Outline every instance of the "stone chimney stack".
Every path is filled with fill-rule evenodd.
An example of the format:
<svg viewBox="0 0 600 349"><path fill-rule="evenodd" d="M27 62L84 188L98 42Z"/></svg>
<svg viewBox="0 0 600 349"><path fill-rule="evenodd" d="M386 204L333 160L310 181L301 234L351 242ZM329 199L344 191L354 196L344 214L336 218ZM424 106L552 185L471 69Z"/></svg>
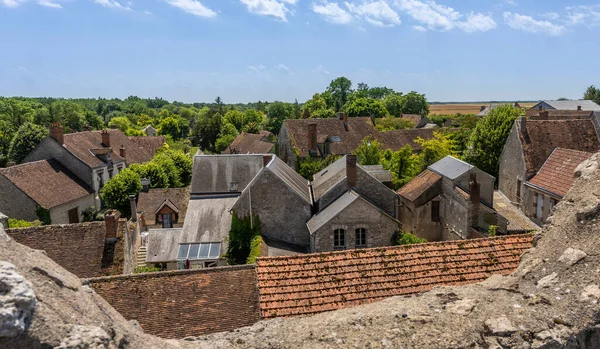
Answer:
<svg viewBox="0 0 600 349"><path fill-rule="evenodd" d="M349 190L356 186L357 178L357 159L356 155L351 154L347 154L349 155L346 155L346 177L347 185Z"/></svg>
<svg viewBox="0 0 600 349"><path fill-rule="evenodd" d="M484 109L485 111L486 106L480 106L480 111L481 113Z"/></svg>
<svg viewBox="0 0 600 349"><path fill-rule="evenodd" d="M131 212L131 218L132 222L136 222L137 220L137 211L136 196L134 195L129 195L130 204Z"/></svg>
<svg viewBox="0 0 600 349"><path fill-rule="evenodd" d="M309 124L308 125L308 130L307 135L309 155L314 156L317 154L317 124L315 123L311 123Z"/></svg>
<svg viewBox="0 0 600 349"><path fill-rule="evenodd" d="M538 110L541 111L543 110L543 106L541 104L539 107L538 105Z"/></svg>
<svg viewBox="0 0 600 349"><path fill-rule="evenodd" d="M59 143L62 145L64 144L64 135L62 126L58 123L55 123L50 125L49 131L49 135Z"/></svg>
<svg viewBox="0 0 600 349"><path fill-rule="evenodd" d="M121 213L116 210L111 210L107 211L104 217L105 224L106 228L106 239L115 239L117 238L117 234L119 222L120 214Z"/></svg>
<svg viewBox="0 0 600 349"><path fill-rule="evenodd" d="M344 127L346 132L348 131L348 116L346 112L344 112L342 116L343 120Z"/></svg>
<svg viewBox="0 0 600 349"><path fill-rule="evenodd" d="M545 110L544 111L540 111L538 117L539 120L549 120L549 111Z"/></svg>
<svg viewBox="0 0 600 349"><path fill-rule="evenodd" d="M104 129L101 134L102 136L102 144L107 147L111 147L110 136L110 134L108 130Z"/></svg>
<svg viewBox="0 0 600 349"><path fill-rule="evenodd" d="M472 209L472 220L471 224L473 227L477 227L479 223L480 209L480 185L477 181L475 173L470 173L470 198Z"/></svg>
<svg viewBox="0 0 600 349"><path fill-rule="evenodd" d="M119 150L119 156L123 158L126 158L126 150L123 145L122 145Z"/></svg>
<svg viewBox="0 0 600 349"><path fill-rule="evenodd" d="M149 192L149 187L151 183L150 179L144 178L142 180L141 178L142 192Z"/></svg>
<svg viewBox="0 0 600 349"><path fill-rule="evenodd" d="M581 111L582 110L582 106L580 105L578 105L577 108L578 111Z"/></svg>

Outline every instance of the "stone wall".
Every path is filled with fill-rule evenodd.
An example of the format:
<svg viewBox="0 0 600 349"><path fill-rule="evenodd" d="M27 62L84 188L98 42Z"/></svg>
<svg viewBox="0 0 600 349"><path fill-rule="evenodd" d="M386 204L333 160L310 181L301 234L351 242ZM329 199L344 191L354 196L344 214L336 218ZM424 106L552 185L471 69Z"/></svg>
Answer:
<svg viewBox="0 0 600 349"><path fill-rule="evenodd" d="M440 201L440 196L439 196L419 207L415 207L409 204L405 204L399 207L399 219L402 223L402 230L413 234L419 237L424 238L431 242L436 241L442 241L442 226L441 222L433 222L431 219L432 201ZM440 203L440 217L442 209Z"/></svg>
<svg viewBox="0 0 600 349"><path fill-rule="evenodd" d="M33 221L38 219L36 212L38 206L37 203L15 186L4 176L0 175L0 212L1 212L10 218L21 219L28 221Z"/></svg>
<svg viewBox="0 0 600 349"><path fill-rule="evenodd" d="M514 124L501 154L499 172L499 191L503 193L510 201L516 204L521 205L523 201L518 199L517 198L517 191L518 181L521 180L521 188L520 192L522 198L524 189L523 184L526 180L526 167L523 149L519 133L519 121L517 120Z"/></svg>
<svg viewBox="0 0 600 349"><path fill-rule="evenodd" d="M489 207L493 207L493 198L495 181L494 177L477 168L472 168L470 172L463 175L457 181L459 185L463 189L468 192L470 191L470 174L472 173L476 174L477 181L480 185L480 200L484 203Z"/></svg>
<svg viewBox="0 0 600 349"><path fill-rule="evenodd" d="M296 169L296 165L297 157L294 151L289 134L287 127L284 122L278 135L278 141L277 145L278 151L278 157L288 164L292 169Z"/></svg>
<svg viewBox="0 0 600 349"><path fill-rule="evenodd" d="M78 209L79 221L82 222L83 220L83 212L90 207L95 207L94 194L90 194L84 197L68 203L60 205L51 209L50 214L52 224L68 224L69 220L68 211L72 209L77 208Z"/></svg>
<svg viewBox="0 0 600 349"><path fill-rule="evenodd" d="M450 179L444 177L442 180L442 197L440 207L441 222L443 227L442 238L445 241L463 238L464 239L470 237L471 225L471 211L470 202L455 191L454 184Z"/></svg>

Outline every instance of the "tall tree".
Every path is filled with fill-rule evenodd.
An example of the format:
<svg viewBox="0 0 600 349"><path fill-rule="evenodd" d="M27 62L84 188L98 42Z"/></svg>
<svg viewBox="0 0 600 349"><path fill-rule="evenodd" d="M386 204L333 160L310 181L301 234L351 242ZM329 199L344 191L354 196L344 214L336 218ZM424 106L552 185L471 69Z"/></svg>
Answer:
<svg viewBox="0 0 600 349"><path fill-rule="evenodd" d="M283 102L275 101L277 102L270 103L267 108L267 112L268 122L267 129L275 134L278 134L284 120L290 118L293 114L293 108L288 104Z"/></svg>
<svg viewBox="0 0 600 349"><path fill-rule="evenodd" d="M19 163L33 150L35 149L42 140L48 136L48 131L46 128L30 123L24 123L18 130L11 141L8 153L8 158L12 161Z"/></svg>
<svg viewBox="0 0 600 349"><path fill-rule="evenodd" d="M593 84L586 89L586 90L584 94L584 99L587 100L591 100L598 104L600 104L600 89L596 88Z"/></svg>
<svg viewBox="0 0 600 349"><path fill-rule="evenodd" d="M85 110L78 104L74 102L65 100L59 100L51 104L50 109L50 114L52 118L53 122L60 122L64 126L67 131L81 131L85 123Z"/></svg>
<svg viewBox="0 0 600 349"><path fill-rule="evenodd" d="M424 94L419 94L415 91L411 91L411 92L403 96L403 101L402 112L405 114L425 114L425 115L429 113L429 105L427 102Z"/></svg>
<svg viewBox="0 0 600 349"><path fill-rule="evenodd" d="M327 105L330 107L333 107L336 112L341 110L348 100L348 98L352 90L352 82L348 79L344 77L339 77L334 80L332 80L326 91L330 93L331 97L331 105Z"/></svg>
<svg viewBox="0 0 600 349"><path fill-rule="evenodd" d="M392 93L394 94L389 94L383 99L383 103L385 107L391 116L396 117L400 117L403 111L404 103L404 99L401 93Z"/></svg>
<svg viewBox="0 0 600 349"><path fill-rule="evenodd" d="M346 108L347 115L351 117L371 116L377 118L385 117L388 116L388 112L381 101L376 99L368 98L359 98L352 101Z"/></svg>

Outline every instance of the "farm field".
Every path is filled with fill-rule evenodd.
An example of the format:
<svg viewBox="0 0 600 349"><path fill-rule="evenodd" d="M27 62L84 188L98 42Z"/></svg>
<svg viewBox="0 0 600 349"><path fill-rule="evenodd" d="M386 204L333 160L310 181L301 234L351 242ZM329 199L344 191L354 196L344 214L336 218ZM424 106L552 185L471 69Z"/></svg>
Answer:
<svg viewBox="0 0 600 349"><path fill-rule="evenodd" d="M436 115L461 113L464 114L475 114L479 113L481 106L491 104L489 103L482 102L480 103L459 103L437 104L430 104L430 114ZM532 102L519 102L520 106L524 108L530 108L536 104Z"/></svg>

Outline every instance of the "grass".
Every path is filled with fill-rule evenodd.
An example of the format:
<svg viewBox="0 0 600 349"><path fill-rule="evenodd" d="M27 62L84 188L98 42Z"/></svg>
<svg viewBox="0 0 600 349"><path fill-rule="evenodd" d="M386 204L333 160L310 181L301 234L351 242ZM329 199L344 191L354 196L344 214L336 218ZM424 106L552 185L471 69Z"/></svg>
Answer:
<svg viewBox="0 0 600 349"><path fill-rule="evenodd" d="M480 112L480 107L484 105L488 105L489 103L482 102L478 103L458 103L440 104L436 104L430 105L430 114L437 115L443 115L460 113L463 114L476 114ZM533 107L536 103L525 103L519 102L520 106L524 108L529 108Z"/></svg>

